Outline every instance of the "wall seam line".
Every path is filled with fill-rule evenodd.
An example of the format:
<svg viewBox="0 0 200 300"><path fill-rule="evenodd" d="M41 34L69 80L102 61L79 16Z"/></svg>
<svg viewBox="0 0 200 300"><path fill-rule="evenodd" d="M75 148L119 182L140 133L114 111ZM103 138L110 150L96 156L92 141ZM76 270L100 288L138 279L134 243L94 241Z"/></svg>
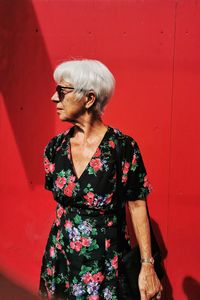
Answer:
<svg viewBox="0 0 200 300"><path fill-rule="evenodd" d="M168 175L168 185L167 204L167 243L169 239L169 228L170 206L170 197L171 185L171 181L170 176L171 178L171 173L172 163L171 165L172 159L172 142L173 122L173 112L174 92L174 87L175 71L175 67L176 47L176 43L177 23L177 14L178 0L175 1L174 14L174 28L173 47L172 66L172 70L171 89L171 99L170 103L171 109L170 119L169 138L169 156ZM166 261L166 270L168 270L168 258ZM168 298L167 292L166 290L165 296L165 300L169 299ZM168 246L167 244L167 248L168 250Z"/></svg>

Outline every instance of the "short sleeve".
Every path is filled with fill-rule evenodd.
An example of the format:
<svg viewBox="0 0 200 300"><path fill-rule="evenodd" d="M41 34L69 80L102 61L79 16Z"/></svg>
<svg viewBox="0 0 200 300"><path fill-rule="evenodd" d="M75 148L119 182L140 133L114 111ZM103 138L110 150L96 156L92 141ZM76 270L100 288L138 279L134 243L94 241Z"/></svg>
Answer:
<svg viewBox="0 0 200 300"><path fill-rule="evenodd" d="M146 171L142 156L138 145L136 141L131 138L125 150L125 157L122 163L122 183L124 184L125 196L125 200L128 201L142 200L146 200L147 195L151 192L152 188L150 183L148 180L147 172Z"/></svg>
<svg viewBox="0 0 200 300"><path fill-rule="evenodd" d="M45 180L44 185L45 189L52 191L53 187L53 174L55 169L55 165L54 161L56 142L56 137L52 138L46 146L44 150L43 159L45 174Z"/></svg>

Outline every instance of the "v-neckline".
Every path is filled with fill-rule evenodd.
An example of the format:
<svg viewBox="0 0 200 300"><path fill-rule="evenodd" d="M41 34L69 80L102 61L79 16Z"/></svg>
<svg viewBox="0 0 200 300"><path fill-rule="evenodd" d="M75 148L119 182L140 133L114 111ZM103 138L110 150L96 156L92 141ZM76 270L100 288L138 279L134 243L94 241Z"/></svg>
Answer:
<svg viewBox="0 0 200 300"><path fill-rule="evenodd" d="M70 132L68 140L68 145L69 149L68 154L69 152L69 158L71 166L72 171L74 176L75 176L77 182L80 181L83 176L87 170L98 149L100 148L106 137L109 131L110 127L110 126L107 125L107 129L102 138L95 151L87 164L85 168L79 177L78 178L77 173L74 167L74 163L73 163L71 147L70 139L72 136L73 131L74 133L74 125L70 130Z"/></svg>

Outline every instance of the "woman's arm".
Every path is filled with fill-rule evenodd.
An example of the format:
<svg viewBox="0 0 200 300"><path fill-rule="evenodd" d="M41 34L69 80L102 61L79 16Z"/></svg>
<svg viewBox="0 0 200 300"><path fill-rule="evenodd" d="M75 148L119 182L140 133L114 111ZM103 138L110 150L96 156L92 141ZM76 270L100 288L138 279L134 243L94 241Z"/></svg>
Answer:
<svg viewBox="0 0 200 300"><path fill-rule="evenodd" d="M151 249L150 228L149 223L146 206L146 202L143 200L136 200L134 201L128 201L128 206L130 213L133 226L137 240L139 245L141 257L144 258L149 258L152 256ZM141 300L146 300L151 299L154 295L160 291L162 291L162 287L154 269L154 266L150 263L142 263L142 265L139 277L139 287L141 296Z"/></svg>

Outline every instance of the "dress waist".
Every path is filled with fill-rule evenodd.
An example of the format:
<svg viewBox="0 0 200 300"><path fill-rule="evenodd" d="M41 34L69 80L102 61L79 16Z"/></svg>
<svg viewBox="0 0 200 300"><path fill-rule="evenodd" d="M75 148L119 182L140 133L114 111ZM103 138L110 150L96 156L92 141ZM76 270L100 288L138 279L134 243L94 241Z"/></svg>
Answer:
<svg viewBox="0 0 200 300"><path fill-rule="evenodd" d="M66 206L59 204L57 208L62 207L65 212L66 210L66 213L74 213L79 214L84 217L85 216L91 217L108 216L116 216L117 214L115 210L99 209L90 208L86 208L78 206L69 206L71 205Z"/></svg>

